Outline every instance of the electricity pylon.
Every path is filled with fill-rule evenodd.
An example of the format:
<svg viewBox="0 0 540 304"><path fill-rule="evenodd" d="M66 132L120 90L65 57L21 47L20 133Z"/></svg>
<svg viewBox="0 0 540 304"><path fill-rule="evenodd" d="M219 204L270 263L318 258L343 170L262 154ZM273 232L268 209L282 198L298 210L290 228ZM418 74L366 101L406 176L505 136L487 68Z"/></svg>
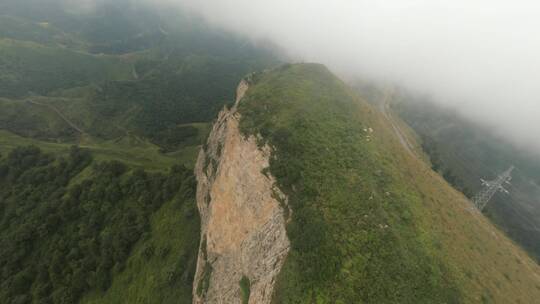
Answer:
<svg viewBox="0 0 540 304"><path fill-rule="evenodd" d="M508 194L509 192L503 186L504 183L508 183L511 179L511 173L515 166L511 166L510 168L501 174L494 180L490 181L486 181L481 179L482 184L485 188L478 193L473 197L473 204L477 207L481 212L497 191L500 191Z"/></svg>

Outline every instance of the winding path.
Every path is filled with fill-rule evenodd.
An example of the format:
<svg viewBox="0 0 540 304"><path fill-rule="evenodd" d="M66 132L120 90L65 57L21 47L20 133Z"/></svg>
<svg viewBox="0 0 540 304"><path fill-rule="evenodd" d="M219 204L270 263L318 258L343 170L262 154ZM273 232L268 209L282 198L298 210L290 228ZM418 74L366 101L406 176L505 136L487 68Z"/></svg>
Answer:
<svg viewBox="0 0 540 304"><path fill-rule="evenodd" d="M389 114L389 100L393 94L393 90L387 89L384 94L383 98L378 107L380 111L384 116L390 123L392 127L394 132L398 138L401 144L405 149L409 153L414 156L415 156L413 145L409 141L407 137L395 121L390 112Z"/></svg>
<svg viewBox="0 0 540 304"><path fill-rule="evenodd" d="M72 128L78 132L82 134L83 134L87 133L85 132L71 121L59 110L55 107L49 104L37 102L38 101L28 100L29 103L40 106L46 107L54 111L58 115Z"/></svg>

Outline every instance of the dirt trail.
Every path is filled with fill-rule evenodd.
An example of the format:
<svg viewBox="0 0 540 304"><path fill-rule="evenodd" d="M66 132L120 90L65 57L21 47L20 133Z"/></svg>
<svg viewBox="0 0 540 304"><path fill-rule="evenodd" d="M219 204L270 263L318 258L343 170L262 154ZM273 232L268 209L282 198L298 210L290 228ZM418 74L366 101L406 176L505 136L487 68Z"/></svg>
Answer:
<svg viewBox="0 0 540 304"><path fill-rule="evenodd" d="M49 104L37 102L32 100L28 100L28 102L35 105L42 106L46 107L54 111L58 115L71 127L78 132L82 134L85 134L85 132L80 128L72 122L66 117L65 117L63 113L55 107Z"/></svg>
<svg viewBox="0 0 540 304"><path fill-rule="evenodd" d="M384 116L390 123L394 132L398 138L401 144L405 149L409 153L414 156L415 156L413 145L409 141L407 137L395 121L392 115L389 111L389 101L393 93L393 89L386 89L383 98L378 107L380 111Z"/></svg>
<svg viewBox="0 0 540 304"><path fill-rule="evenodd" d="M138 72L137 71L134 65L132 67L132 75L135 80L138 80L139 78Z"/></svg>

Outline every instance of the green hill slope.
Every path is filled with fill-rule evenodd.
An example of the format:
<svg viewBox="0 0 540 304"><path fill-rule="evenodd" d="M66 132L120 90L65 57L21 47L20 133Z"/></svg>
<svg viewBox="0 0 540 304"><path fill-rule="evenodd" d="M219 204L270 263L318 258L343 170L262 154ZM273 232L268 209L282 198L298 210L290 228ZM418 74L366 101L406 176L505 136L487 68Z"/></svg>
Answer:
<svg viewBox="0 0 540 304"><path fill-rule="evenodd" d="M14 16L6 15L0 15L0 37L5 38L38 43L48 45L57 45L73 47L77 46L81 43L76 38L45 22L37 22Z"/></svg>
<svg viewBox="0 0 540 304"><path fill-rule="evenodd" d="M80 12L69 9L64 0L7 0L0 3L0 246L0 303L179 303L191 303L191 292L199 235L199 219L194 200L195 193L192 170L199 147L208 133L210 122L223 105L233 100L236 84L246 73L266 67L278 62L272 52L252 44L244 38L210 27L200 19L181 12L160 10L139 1L105 1L97 6L95 11Z"/></svg>
<svg viewBox="0 0 540 304"><path fill-rule="evenodd" d="M172 292L166 294L171 297L180 296L189 301L197 251L199 223L194 200L195 186L193 172L183 166L174 166L168 171L163 170L151 172L119 161L95 161L90 151L73 147L64 153L45 153L35 146L14 148L0 159L0 266L1 270L0 297L3 303L77 303L82 296L90 292L97 295L113 288L118 280L141 291L146 297L153 297L168 287ZM156 277L155 285L143 283L136 277L144 273ZM116 299L104 303L116 303L124 301ZM127 161L131 163L136 159L128 156ZM124 285L123 292L131 290Z"/></svg>
<svg viewBox="0 0 540 304"><path fill-rule="evenodd" d="M422 144L425 150L429 154L434 169L438 171L457 188L470 195L482 189L480 179L492 179L513 164L517 169L513 171L511 184L506 186L511 191L507 194L497 193L484 210L485 214L489 217L513 239L529 251L538 261L540 257L540 210L539 206L540 188L540 157L525 150L519 149L504 139L496 135L489 129L471 122L464 118L458 113L440 107L429 101L421 99L409 94L403 93L395 96L393 108L422 138Z"/></svg>
<svg viewBox="0 0 540 304"><path fill-rule="evenodd" d="M90 55L57 47L50 47L30 42L24 42L6 39L0 39L0 96L7 97L17 97L29 94L39 94L44 95L54 90L90 84L110 79L128 79L132 77L130 64L115 57Z"/></svg>
<svg viewBox="0 0 540 304"><path fill-rule="evenodd" d="M291 243L291 250L278 280L274 298L276 303L534 303L540 295L540 268L531 259L471 206L470 202L420 160L404 150L386 118L320 65L303 64L287 66L257 76L240 105L242 133L260 135L260 141L275 147L269 170L276 177L278 186L288 195L291 212L287 230Z"/></svg>
<svg viewBox="0 0 540 304"><path fill-rule="evenodd" d="M222 106L234 99L234 88L243 75L255 70L261 70L278 62L272 51L255 45L245 39L209 26L199 18L178 10L152 6L142 2L124 1L104 2L96 5L94 10L80 12L61 0L26 1L6 1L1 4L0 57L0 107L0 127L22 136L51 141L81 142L80 134L65 124L67 120L85 133L101 140L113 140L132 135L148 140L169 152L181 150L206 134L190 124L210 122ZM14 119L12 113L23 113Z"/></svg>

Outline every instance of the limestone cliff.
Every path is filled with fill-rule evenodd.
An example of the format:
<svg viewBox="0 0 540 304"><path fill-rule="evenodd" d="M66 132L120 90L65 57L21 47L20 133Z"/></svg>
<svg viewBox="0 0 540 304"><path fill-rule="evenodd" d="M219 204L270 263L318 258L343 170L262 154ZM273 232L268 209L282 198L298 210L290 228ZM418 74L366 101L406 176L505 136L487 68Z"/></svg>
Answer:
<svg viewBox="0 0 540 304"><path fill-rule="evenodd" d="M289 249L289 241L286 235L284 213L282 206L286 206L287 200L283 193L276 187L274 177L262 172L269 166L270 147L258 147L255 137L244 137L239 130L240 115L236 110L238 104L249 87L248 80L243 80L238 87L236 103L232 108L221 111L206 144L200 152L195 170L198 182L197 193L197 202L201 217L201 240L193 289L194 303L243 303L248 299L248 303L270 303L275 280L283 264Z"/></svg>

